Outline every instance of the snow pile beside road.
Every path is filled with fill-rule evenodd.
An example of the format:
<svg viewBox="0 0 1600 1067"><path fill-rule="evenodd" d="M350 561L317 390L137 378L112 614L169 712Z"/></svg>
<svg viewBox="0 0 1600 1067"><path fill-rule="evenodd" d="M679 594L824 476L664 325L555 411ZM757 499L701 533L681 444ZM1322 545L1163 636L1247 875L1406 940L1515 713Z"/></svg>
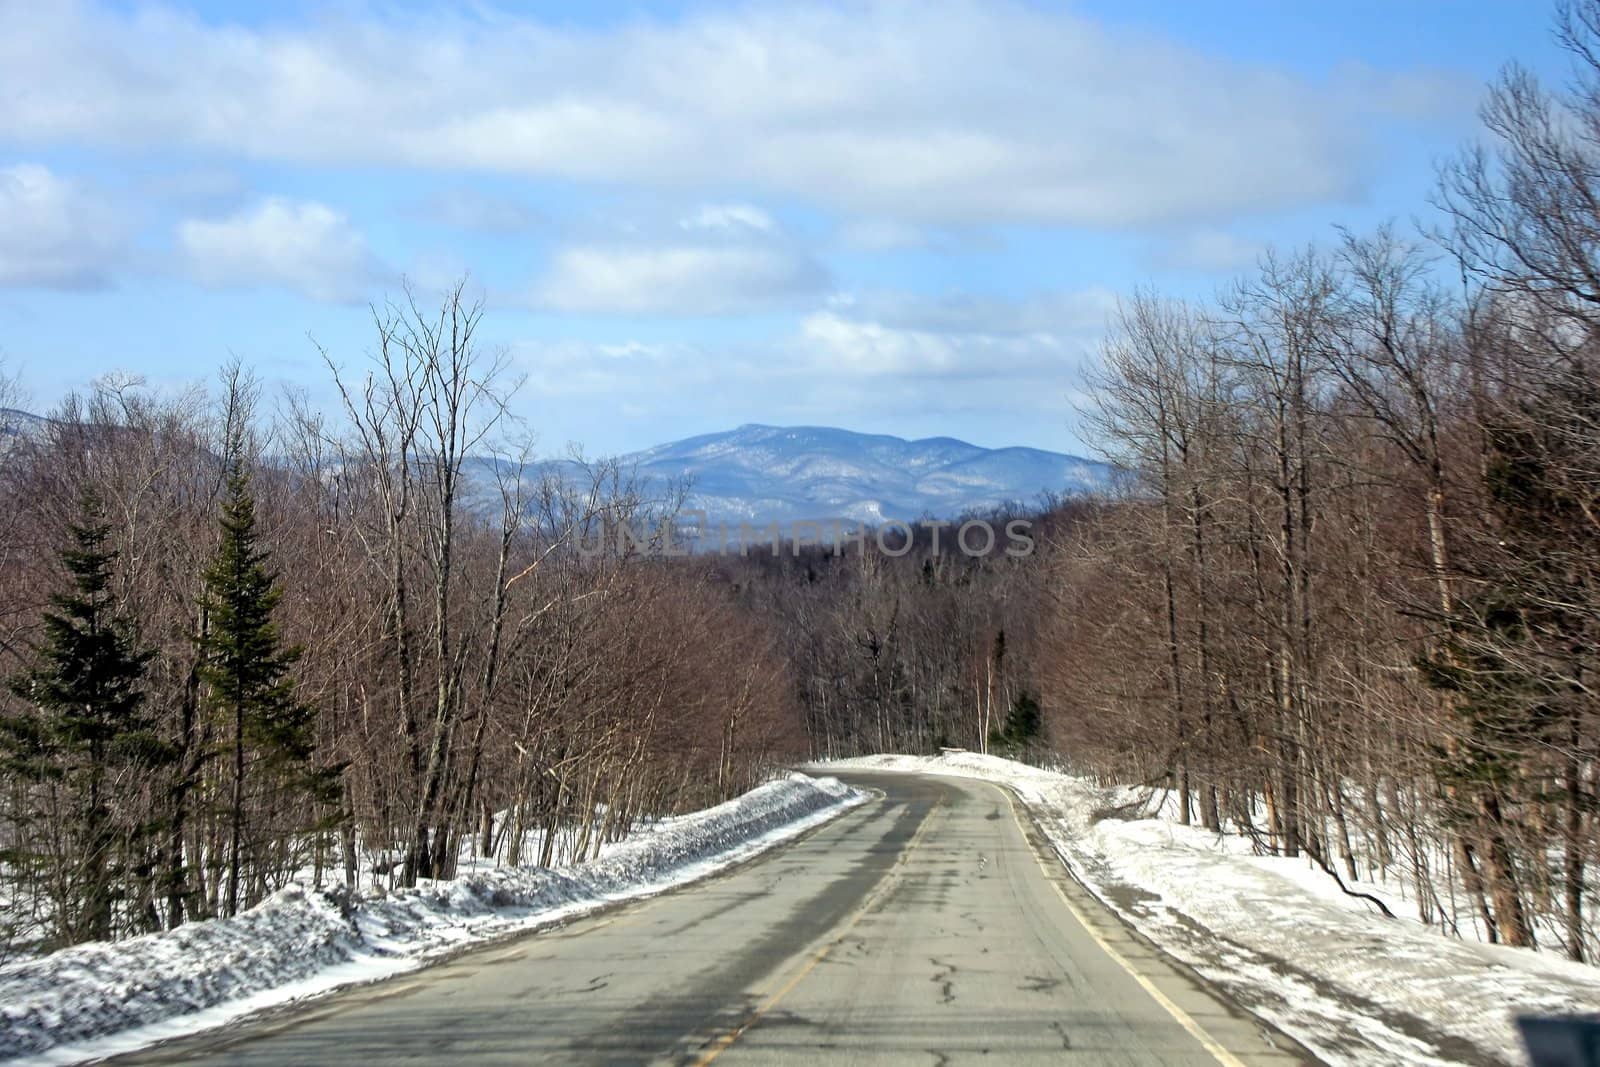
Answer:
<svg viewBox="0 0 1600 1067"><path fill-rule="evenodd" d="M378 896L352 897L293 885L237 917L193 924L124 942L86 944L0 968L0 1058L30 1056L37 1062L58 1063L111 1054L220 1024L240 1015L354 982L380 978L421 965L427 958L464 943L572 917L611 902L659 892L728 867L861 803L867 796L833 779L793 775L764 785L718 807L652 824L589 862L561 869L503 868Z"/></svg>
<svg viewBox="0 0 1600 1067"><path fill-rule="evenodd" d="M1029 808L1073 874L1105 904L1165 950L1332 1064L1525 1063L1513 1022L1517 1015L1591 1013L1600 1005L1600 971L1547 954L1456 940L1411 918L1387 919L1368 903L1342 894L1330 878L1304 860L1251 855L1249 842L1143 815L1136 805L1144 791L1102 788L1087 780L974 753L952 752L939 757L877 756L826 765L981 777L1010 787Z"/></svg>

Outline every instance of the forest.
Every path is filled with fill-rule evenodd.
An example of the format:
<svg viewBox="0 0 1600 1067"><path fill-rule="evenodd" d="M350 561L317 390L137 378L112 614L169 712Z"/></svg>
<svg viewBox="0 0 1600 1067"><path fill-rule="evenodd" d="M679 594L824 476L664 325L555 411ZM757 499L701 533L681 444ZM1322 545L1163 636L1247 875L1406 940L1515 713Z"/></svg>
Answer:
<svg viewBox="0 0 1600 1067"><path fill-rule="evenodd" d="M482 310L455 291L429 311L409 300L378 311L372 357L350 371L329 361L345 409L328 419L291 396L266 417L255 381L237 364L225 368L219 387L166 397L111 379L5 443L0 633L9 685L0 741L5 770L3 864L11 952L152 931L245 909L293 878L377 889L452 876L463 851L513 865L577 861L627 832L638 817L706 806L750 788L782 761L805 756L804 734L774 637L759 618L745 617L705 566L641 564L649 545L576 552L577 537L604 522L641 524L671 493L648 500L614 463L532 467L528 439L506 408L514 380L475 341Z"/></svg>
<svg viewBox="0 0 1600 1067"><path fill-rule="evenodd" d="M1600 4L1563 6L1557 33L1575 62L1573 83L1553 92L1513 65L1483 103L1485 142L1441 166L1431 226L1340 233L1330 246L1276 251L1205 302L1148 291L1127 294L1088 378L1083 430L1125 474L1119 492L1094 500L1046 501L1032 558L968 561L914 554L904 560L786 566L752 596L785 629L813 746L827 754L954 745L1030 754L1106 781L1145 785L1182 822L1249 837L1261 853L1305 857L1352 894L1366 881L1401 882L1422 920L1463 935L1593 961L1600 948L1593 912L1600 787L1600 662Z"/></svg>
<svg viewBox="0 0 1600 1067"><path fill-rule="evenodd" d="M581 859L643 820L720 801L805 758L960 747L1005 754L1148 790L1181 821L1248 837L1262 853L1305 857L1352 893L1373 880L1404 883L1421 919L1455 933L1594 961L1600 782L1600 367L1600 3L1563 7L1557 28L1576 65L1572 84L1553 89L1510 67L1483 104L1484 142L1442 165L1429 223L1344 233L1323 247L1275 251L1207 301L1143 290L1126 296L1089 374L1081 430L1122 472L1115 493L1017 503L987 518L1029 517L1037 552L973 557L918 541L904 554L813 546L680 558L625 541L580 551L579 542L606 525L660 529L693 487L645 485L613 460L544 464L516 403L515 370L478 336L486 310L459 286L436 301L408 292L374 310L370 351L323 354L338 406L318 412L303 395L265 396L247 367L226 365L215 384L172 395L114 375L3 440L0 498L0 891L4 955L148 932L245 909L294 878L373 889L451 876L465 857L541 866Z"/></svg>

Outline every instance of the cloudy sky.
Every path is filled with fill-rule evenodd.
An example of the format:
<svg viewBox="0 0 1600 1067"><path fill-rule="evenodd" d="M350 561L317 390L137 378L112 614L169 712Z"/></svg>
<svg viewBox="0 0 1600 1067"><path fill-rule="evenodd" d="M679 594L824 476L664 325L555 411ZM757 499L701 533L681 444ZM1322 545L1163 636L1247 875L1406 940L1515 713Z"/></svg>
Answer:
<svg viewBox="0 0 1600 1067"><path fill-rule="evenodd" d="M1557 79L1563 70L1538 0L1349 0L1335 5L1256 0L898 0L828 3L319 4L286 2L165 4L0 0L0 354L43 408L109 370L136 371L160 389L207 377L232 354L256 365L265 379L325 390L313 338L352 365L362 359L370 330L366 305L409 281L428 292L467 272L489 306L484 335L528 376L517 406L552 450L572 440L604 453L751 422L814 424L1076 450L1071 400L1117 295L1141 284L1204 296L1268 245L1329 240L1334 226L1423 215L1435 164L1473 136L1483 84L1511 57Z"/></svg>

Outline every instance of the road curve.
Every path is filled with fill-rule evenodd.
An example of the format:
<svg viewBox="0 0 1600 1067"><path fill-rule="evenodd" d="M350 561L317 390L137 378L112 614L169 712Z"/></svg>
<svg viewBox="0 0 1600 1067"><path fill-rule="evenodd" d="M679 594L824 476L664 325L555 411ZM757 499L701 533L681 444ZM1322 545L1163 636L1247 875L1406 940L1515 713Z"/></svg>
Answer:
<svg viewBox="0 0 1600 1067"><path fill-rule="evenodd" d="M537 934L501 941L418 972L316 1001L300 1010L237 1025L117 1059L118 1063L316 1064L487 1063L863 1064L1072 1063L1119 1065L1291 1064L1308 1059L1153 954L1068 878L1007 792L979 781L916 775L852 773L839 776L883 796L726 875Z"/></svg>

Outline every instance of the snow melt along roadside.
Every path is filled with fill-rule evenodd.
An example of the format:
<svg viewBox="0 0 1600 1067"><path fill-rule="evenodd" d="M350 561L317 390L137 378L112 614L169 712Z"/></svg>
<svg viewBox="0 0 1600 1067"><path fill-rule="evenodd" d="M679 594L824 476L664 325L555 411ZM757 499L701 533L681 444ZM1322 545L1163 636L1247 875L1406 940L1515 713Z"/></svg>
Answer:
<svg viewBox="0 0 1600 1067"><path fill-rule="evenodd" d="M86 944L0 968L0 1058L29 1057L24 1062L65 1063L127 1051L175 1036L213 1027L244 1014L355 982L377 979L420 966L427 959L462 944L574 916L607 903L643 896L707 876L819 824L868 799L835 779L792 774L716 807L653 825L609 849L597 860L562 869L504 868L375 897L348 898L293 885L234 918L190 924L172 931L119 942Z"/></svg>
<svg viewBox="0 0 1600 1067"><path fill-rule="evenodd" d="M975 753L954 752L938 757L878 756L833 762L823 767L898 770L981 778L1010 787L1029 808L1075 876L1104 903L1172 956L1187 964L1243 1005L1300 1041L1331 1064L1520 1064L1526 1061L1513 1025L1515 1016L1592 1013L1600 1006L1600 970L1541 953L1455 940L1412 919L1385 919L1360 901L1344 896L1326 875L1309 869L1307 861L1252 855L1248 842L1157 818L1102 817L1102 813L1128 807L1139 791L1101 788L1088 780Z"/></svg>

